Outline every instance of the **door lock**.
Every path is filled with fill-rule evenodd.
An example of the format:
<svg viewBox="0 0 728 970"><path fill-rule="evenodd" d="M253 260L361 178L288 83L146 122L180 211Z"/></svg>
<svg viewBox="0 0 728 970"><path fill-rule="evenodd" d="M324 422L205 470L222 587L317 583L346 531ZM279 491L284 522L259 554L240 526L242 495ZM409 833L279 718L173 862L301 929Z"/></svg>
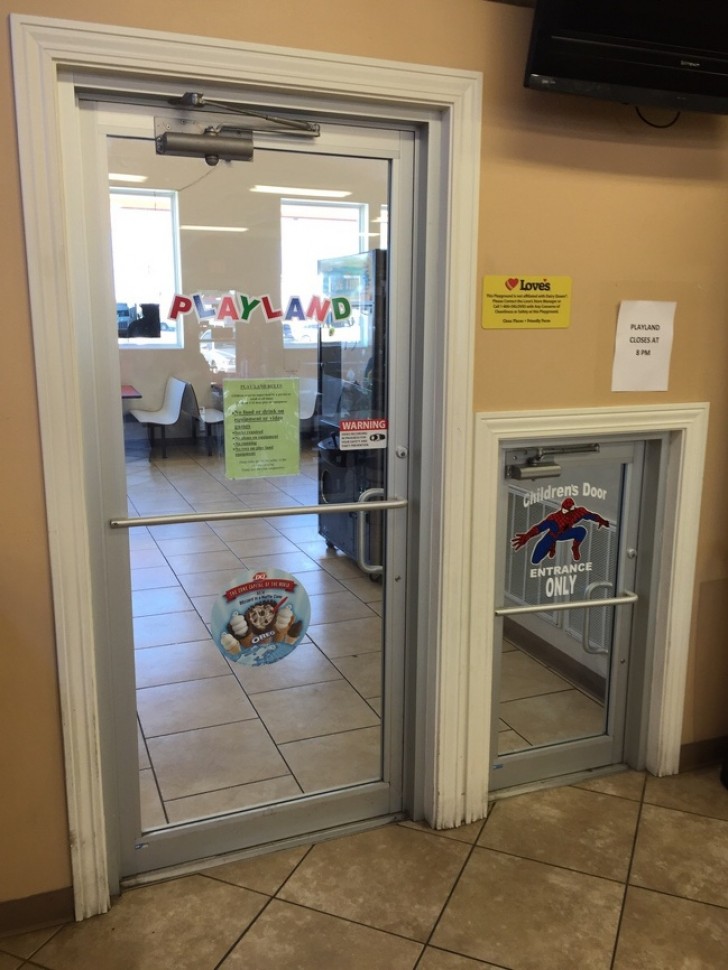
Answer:
<svg viewBox="0 0 728 970"><path fill-rule="evenodd" d="M401 445L395 448L395 453L398 458L402 459L406 459L408 456L408 447Z"/></svg>

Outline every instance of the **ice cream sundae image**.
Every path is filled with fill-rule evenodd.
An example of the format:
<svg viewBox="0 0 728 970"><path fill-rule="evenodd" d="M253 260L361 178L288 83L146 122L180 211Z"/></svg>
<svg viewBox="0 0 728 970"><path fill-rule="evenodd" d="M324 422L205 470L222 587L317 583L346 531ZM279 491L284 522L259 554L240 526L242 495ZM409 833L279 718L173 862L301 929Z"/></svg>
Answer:
<svg viewBox="0 0 728 970"><path fill-rule="evenodd" d="M273 625L276 612L276 605L275 601L264 601L253 605L246 612L245 617L255 633L259 635L270 631Z"/></svg>
<svg viewBox="0 0 728 970"><path fill-rule="evenodd" d="M241 647L247 649L261 644L288 641L286 639L295 620L295 616L291 607L287 605L283 605L284 601L266 600L252 604L244 613L233 612L227 627L227 632L221 636L221 645L230 653L239 652ZM231 640L236 640L237 652L231 645Z"/></svg>

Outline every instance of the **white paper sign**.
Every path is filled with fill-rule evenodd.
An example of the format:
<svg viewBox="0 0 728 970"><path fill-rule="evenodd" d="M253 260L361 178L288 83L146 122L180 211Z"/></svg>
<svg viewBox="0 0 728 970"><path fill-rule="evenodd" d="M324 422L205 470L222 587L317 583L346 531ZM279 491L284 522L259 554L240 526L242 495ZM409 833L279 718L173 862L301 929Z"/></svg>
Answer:
<svg viewBox="0 0 728 970"><path fill-rule="evenodd" d="M667 391L668 385L676 303L665 301L621 301L618 317L612 378L612 391Z"/></svg>

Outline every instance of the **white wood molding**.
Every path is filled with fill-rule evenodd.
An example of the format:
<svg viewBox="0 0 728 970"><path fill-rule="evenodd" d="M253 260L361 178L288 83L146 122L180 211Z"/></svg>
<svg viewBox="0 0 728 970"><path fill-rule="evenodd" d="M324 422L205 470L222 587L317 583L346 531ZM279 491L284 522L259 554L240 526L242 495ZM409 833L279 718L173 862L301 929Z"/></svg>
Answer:
<svg viewBox="0 0 728 970"><path fill-rule="evenodd" d="M476 415L474 478L478 494L473 513L472 602L471 651L475 658L468 710L468 733L471 753L468 770L467 819L483 818L487 811L488 781L490 757L491 706L494 634L497 493L499 485L499 453L504 443L557 436L561 440L573 437L616 438L667 432L670 436L667 460L668 492L665 521L673 525L664 542L656 609L657 654L650 691L646 767L654 775L674 774L678 770L694 590L694 579L709 410L708 403L683 404Z"/></svg>
<svg viewBox="0 0 728 970"><path fill-rule="evenodd" d="M94 652L93 569L86 509L91 505L85 484L80 355L74 332L74 294L89 288L85 249L64 191L68 184L63 154L78 148L59 76L70 71L79 80L96 71L120 86L154 84L163 79L250 86L273 97L308 92L327 99L328 109L366 117L421 121L425 127L436 118L443 132L437 166L439 184L428 184L428 202L441 206L427 248L425 272L434 301L424 314L440 314L443 346L442 425L433 431L428 464L432 478L425 509L432 549L442 551L434 589L424 592L435 627L429 637L430 644L426 749L428 789L424 797L425 814L438 825L455 824L464 817L463 790L467 743L466 695L471 648L468 640L472 414L472 372L461 361L471 361L476 313L475 267L482 77L479 73L94 24L16 14L10 16L17 120L49 530L66 768L71 851L77 919L105 911L109 905L109 872L102 787L98 681ZM444 618L461 617L455 630ZM440 662L440 647L448 651L447 664Z"/></svg>

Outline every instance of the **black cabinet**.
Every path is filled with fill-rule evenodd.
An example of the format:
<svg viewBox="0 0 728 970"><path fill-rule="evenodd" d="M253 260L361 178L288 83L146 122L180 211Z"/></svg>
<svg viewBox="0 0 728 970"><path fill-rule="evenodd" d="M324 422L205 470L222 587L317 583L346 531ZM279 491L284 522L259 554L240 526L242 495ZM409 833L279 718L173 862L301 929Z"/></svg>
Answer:
<svg viewBox="0 0 728 970"><path fill-rule="evenodd" d="M383 487L383 451L342 451L338 446L338 435L333 433L318 444L319 499L321 504L331 504L357 501L362 493L369 489ZM365 532L365 548L358 551L357 532L358 527L357 512L332 513L319 514L319 532L329 544L355 560L361 555L366 563L381 564L383 552L380 522L381 513L373 513L367 516Z"/></svg>

